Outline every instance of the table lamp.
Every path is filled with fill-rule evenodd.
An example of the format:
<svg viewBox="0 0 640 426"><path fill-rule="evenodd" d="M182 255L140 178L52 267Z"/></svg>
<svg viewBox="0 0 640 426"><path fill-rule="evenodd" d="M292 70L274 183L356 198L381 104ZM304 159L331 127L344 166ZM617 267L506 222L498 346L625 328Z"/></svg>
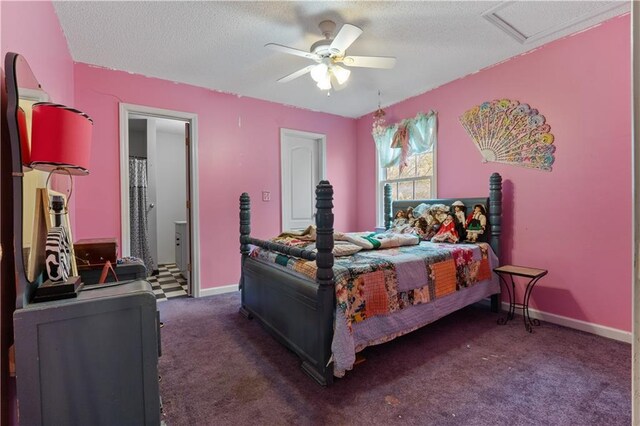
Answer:
<svg viewBox="0 0 640 426"><path fill-rule="evenodd" d="M73 175L85 175L89 173L88 169L90 158L92 129L93 121L88 115L72 108L57 104L42 102L33 105L32 120L32 136L30 166L36 169L51 172L61 172Z"/></svg>
<svg viewBox="0 0 640 426"><path fill-rule="evenodd" d="M33 104L32 112L32 124L30 162L29 166L35 169L50 172L47 181L47 188L52 175L57 173L69 175L71 185L68 198L70 198L73 190L73 182L72 175L85 175L89 173L88 169L90 158L92 129L93 121L88 115L77 110L66 106L47 102ZM68 232L62 224L62 216L67 213L67 207L60 197L54 197L50 207L54 212L54 226L48 231L45 256L47 273L51 282L65 282L69 278L70 264L73 254L71 242L68 238Z"/></svg>

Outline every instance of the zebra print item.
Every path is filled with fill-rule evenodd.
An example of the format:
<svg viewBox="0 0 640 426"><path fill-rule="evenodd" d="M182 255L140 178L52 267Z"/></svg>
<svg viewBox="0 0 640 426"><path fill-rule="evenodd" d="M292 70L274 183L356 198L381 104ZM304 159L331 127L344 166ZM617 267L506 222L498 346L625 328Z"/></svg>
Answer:
<svg viewBox="0 0 640 426"><path fill-rule="evenodd" d="M49 231L47 237L45 249L45 261L47 274L52 282L62 282L68 280L70 273L70 260L71 252L66 230L64 227L52 227Z"/></svg>

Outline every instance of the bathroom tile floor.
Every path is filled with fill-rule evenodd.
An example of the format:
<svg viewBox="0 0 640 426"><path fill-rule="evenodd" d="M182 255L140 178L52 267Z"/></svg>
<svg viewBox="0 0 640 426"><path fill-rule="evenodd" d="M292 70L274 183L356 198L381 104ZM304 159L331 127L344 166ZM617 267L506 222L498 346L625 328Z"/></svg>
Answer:
<svg viewBox="0 0 640 426"><path fill-rule="evenodd" d="M188 297L188 290L186 278L184 278L175 264L166 264L158 266L159 273L146 279L151 283L153 291L156 296L157 302L165 301L172 298L183 297Z"/></svg>

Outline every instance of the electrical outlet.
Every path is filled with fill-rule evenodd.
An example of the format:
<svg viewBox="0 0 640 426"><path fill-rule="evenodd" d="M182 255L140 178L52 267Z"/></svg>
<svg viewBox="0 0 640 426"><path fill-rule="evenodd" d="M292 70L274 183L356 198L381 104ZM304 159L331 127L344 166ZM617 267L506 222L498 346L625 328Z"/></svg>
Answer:
<svg viewBox="0 0 640 426"><path fill-rule="evenodd" d="M266 202L270 201L270 195L271 195L269 191L262 191L262 201Z"/></svg>

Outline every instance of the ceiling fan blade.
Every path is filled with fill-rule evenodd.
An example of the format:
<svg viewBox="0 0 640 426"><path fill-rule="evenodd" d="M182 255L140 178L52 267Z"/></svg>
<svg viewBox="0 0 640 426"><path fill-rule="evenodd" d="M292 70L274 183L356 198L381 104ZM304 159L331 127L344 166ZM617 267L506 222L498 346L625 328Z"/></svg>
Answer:
<svg viewBox="0 0 640 426"><path fill-rule="evenodd" d="M350 24L344 24L334 39L330 46L330 50L333 51L345 52L345 50L364 32L360 28Z"/></svg>
<svg viewBox="0 0 640 426"><path fill-rule="evenodd" d="M352 67L360 67L377 68L390 69L394 67L396 63L396 57L385 57L363 56L346 56L341 61L344 65Z"/></svg>
<svg viewBox="0 0 640 426"><path fill-rule="evenodd" d="M314 65L310 65L306 67L296 71L277 80L277 82L281 83L285 83L297 78L311 71L316 65L315 63Z"/></svg>
<svg viewBox="0 0 640 426"><path fill-rule="evenodd" d="M304 57L315 60L319 60L320 58L319 56L313 53L293 48L273 43L269 43L264 46L266 47L278 51L285 53L294 55Z"/></svg>

